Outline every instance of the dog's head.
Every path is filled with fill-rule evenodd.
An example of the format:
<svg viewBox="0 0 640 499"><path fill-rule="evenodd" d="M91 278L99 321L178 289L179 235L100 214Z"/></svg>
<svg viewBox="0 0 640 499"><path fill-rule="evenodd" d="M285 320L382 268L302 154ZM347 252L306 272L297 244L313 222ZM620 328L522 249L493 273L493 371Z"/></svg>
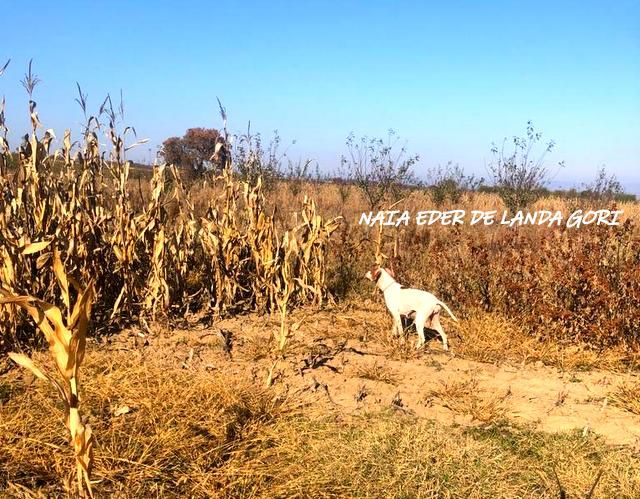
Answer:
<svg viewBox="0 0 640 499"><path fill-rule="evenodd" d="M394 275L392 271L388 269L382 267L376 264L376 265L372 266L370 270L366 272L365 277L373 282L377 282L381 275L383 270L390 274L393 278Z"/></svg>
<svg viewBox="0 0 640 499"><path fill-rule="evenodd" d="M381 268L377 265L373 265L371 269L367 271L364 277L370 280L371 281L376 282L380 276L381 270Z"/></svg>

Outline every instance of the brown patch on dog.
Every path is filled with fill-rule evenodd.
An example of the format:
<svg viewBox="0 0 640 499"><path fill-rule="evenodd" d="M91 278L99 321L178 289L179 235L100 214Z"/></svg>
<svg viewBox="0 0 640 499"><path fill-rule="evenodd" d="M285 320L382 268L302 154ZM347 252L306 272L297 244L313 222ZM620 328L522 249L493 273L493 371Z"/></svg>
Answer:
<svg viewBox="0 0 640 499"><path fill-rule="evenodd" d="M370 270L373 282L377 282L381 276L381 272L382 268L378 265L374 264L371 268Z"/></svg>

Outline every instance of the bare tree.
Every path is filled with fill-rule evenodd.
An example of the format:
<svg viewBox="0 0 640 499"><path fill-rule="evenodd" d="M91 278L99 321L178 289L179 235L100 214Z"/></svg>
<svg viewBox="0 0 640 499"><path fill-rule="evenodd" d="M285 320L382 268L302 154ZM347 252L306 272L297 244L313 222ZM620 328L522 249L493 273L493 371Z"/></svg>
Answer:
<svg viewBox="0 0 640 499"><path fill-rule="evenodd" d="M386 140L379 138L369 138L364 136L357 140L352 132L346 139L347 155L343 155L341 159L342 170L347 173L348 179L354 183L364 194L372 210L379 209L384 201L388 198L392 201L398 200L402 187L415 183L415 177L412 170L413 165L420 159L418 155L407 155L406 145L399 146L400 139L393 130L389 130Z"/></svg>
<svg viewBox="0 0 640 499"><path fill-rule="evenodd" d="M615 174L608 174L604 165L598 170L595 181L584 186L583 196L592 200L611 202L624 193L624 189L622 185L617 179Z"/></svg>
<svg viewBox="0 0 640 499"><path fill-rule="evenodd" d="M488 166L488 170L493 179L493 183L508 209L513 211L525 208L539 198L549 181L549 175L544 163L546 155L553 150L555 143L551 141L544 145L544 149L536 154L534 148L541 140L542 134L535 130L530 120L527 124L526 137L512 137L513 150L505 151L507 141L506 137L500 149L493 143L491 151L494 159ZM565 166L562 161L559 166Z"/></svg>

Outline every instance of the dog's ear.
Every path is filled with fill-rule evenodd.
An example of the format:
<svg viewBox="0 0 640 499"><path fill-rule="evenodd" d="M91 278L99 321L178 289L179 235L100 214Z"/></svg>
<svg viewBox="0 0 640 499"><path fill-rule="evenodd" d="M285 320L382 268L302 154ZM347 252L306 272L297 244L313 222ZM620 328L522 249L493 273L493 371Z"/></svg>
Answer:
<svg viewBox="0 0 640 499"><path fill-rule="evenodd" d="M386 270L388 274L389 273L395 280L395 271L394 273L393 268L385 268L385 272Z"/></svg>
<svg viewBox="0 0 640 499"><path fill-rule="evenodd" d="M377 281L381 275L382 269L383 268L378 265L374 265L376 266L373 266L371 271L372 279L373 281Z"/></svg>
<svg viewBox="0 0 640 499"><path fill-rule="evenodd" d="M378 265L372 265L369 270L366 272L364 277L370 280L375 282L377 280L379 269Z"/></svg>

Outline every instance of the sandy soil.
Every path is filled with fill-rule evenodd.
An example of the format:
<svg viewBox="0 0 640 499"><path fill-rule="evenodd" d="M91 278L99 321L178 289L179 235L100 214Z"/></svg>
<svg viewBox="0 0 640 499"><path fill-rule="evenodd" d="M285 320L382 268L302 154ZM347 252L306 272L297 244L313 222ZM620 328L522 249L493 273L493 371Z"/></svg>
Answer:
<svg viewBox="0 0 640 499"><path fill-rule="evenodd" d="M549 432L571 430L597 433L612 444L633 446L640 451L640 417L609 403L611 394L621 383L640 382L639 374L603 371L567 372L541 364L515 365L507 361L498 365L474 361L456 356L456 346L461 339L450 337L451 353L443 352L440 340L434 337L423 351L416 352L413 347L416 336L410 336L405 346L386 340L386 328L390 325L383 313L372 314L369 309L352 309L343 313L332 311L295 313L291 320L294 331L283 360L278 361L273 371L275 392L298 399L319 408L329 403L348 415L388 408L454 425L479 425L502 419ZM263 385L274 362L270 352L272 335L279 327L279 317L261 317L251 315L215 322L208 326L194 319L176 327L154 330L152 334L129 329L109 339L107 348L136 350L143 356L162 356L164 362L190 370L222 371L233 378L248 377Z"/></svg>

